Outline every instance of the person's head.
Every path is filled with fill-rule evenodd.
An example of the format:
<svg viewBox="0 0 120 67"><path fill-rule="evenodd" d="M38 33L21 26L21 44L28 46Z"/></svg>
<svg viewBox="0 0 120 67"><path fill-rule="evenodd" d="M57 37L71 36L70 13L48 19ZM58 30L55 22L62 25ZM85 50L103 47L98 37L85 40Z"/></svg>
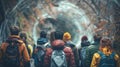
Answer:
<svg viewBox="0 0 120 67"><path fill-rule="evenodd" d="M47 34L45 31L41 31L40 33L40 37L46 38Z"/></svg>
<svg viewBox="0 0 120 67"><path fill-rule="evenodd" d="M20 34L20 38L24 41L26 41L27 37L27 36L25 32L21 32Z"/></svg>
<svg viewBox="0 0 120 67"><path fill-rule="evenodd" d="M81 41L87 41L88 40L87 36L83 36L81 39Z"/></svg>
<svg viewBox="0 0 120 67"><path fill-rule="evenodd" d="M55 31L54 33L54 37L55 39L59 39L62 40L63 38L63 32L61 31Z"/></svg>
<svg viewBox="0 0 120 67"><path fill-rule="evenodd" d="M100 43L100 41L102 37L99 35L94 35L93 39L94 37L94 42Z"/></svg>
<svg viewBox="0 0 120 67"><path fill-rule="evenodd" d="M107 37L103 37L100 41L100 50L105 47L108 47L106 48L112 49L112 44L111 39Z"/></svg>
<svg viewBox="0 0 120 67"><path fill-rule="evenodd" d="M87 36L83 36L81 39L81 47L89 46L90 45L90 41L89 43Z"/></svg>
<svg viewBox="0 0 120 67"><path fill-rule="evenodd" d="M71 40L71 36L69 32L65 32L63 36L63 40L66 41L67 41Z"/></svg>
<svg viewBox="0 0 120 67"><path fill-rule="evenodd" d="M18 35L20 31L19 27L17 26L12 26L11 25L10 30L11 35Z"/></svg>

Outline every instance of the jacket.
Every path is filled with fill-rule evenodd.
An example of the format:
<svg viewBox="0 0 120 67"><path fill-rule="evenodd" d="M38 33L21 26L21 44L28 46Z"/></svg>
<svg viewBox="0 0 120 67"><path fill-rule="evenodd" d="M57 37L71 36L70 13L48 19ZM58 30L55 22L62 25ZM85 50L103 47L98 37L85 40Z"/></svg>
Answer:
<svg viewBox="0 0 120 67"><path fill-rule="evenodd" d="M98 66L100 59L101 58L99 53L95 53L93 56L92 62L91 63L91 67L98 67ZM104 47L103 49L102 47L102 52L107 56L108 56L114 51L110 51L108 47ZM117 63L117 67L120 67L120 62L118 54L115 54L114 59L115 59ZM109 51L108 52L108 50L109 50Z"/></svg>
<svg viewBox="0 0 120 67"><path fill-rule="evenodd" d="M88 48L86 50L86 56L84 57L86 57L85 61L85 65L87 65L84 67L90 67L91 62L92 60L93 54L97 52L99 49L99 43L93 43L92 45L88 46Z"/></svg>
<svg viewBox="0 0 120 67"><path fill-rule="evenodd" d="M23 63L24 65L24 62L29 62L30 60L30 58L26 47L24 42L21 40L19 36L15 35L12 35L8 38L12 39L13 38L17 38L19 43L18 47L19 46L20 59L21 57L23 60L23 62L21 59L20 63L20 67L24 67ZM6 43L5 41L3 44L2 42L1 49L3 52L4 53L8 45L7 41ZM22 57L23 57L24 58L22 58Z"/></svg>
<svg viewBox="0 0 120 67"><path fill-rule="evenodd" d="M53 41L51 45L52 45L52 48L48 48L46 49L46 53L44 59L44 67L50 67L51 55L53 50L56 49L63 49L64 53L65 51L67 63L68 67L75 67L75 62L73 53L71 48L69 47L65 47L65 45L64 41L60 40L56 40L54 41Z"/></svg>

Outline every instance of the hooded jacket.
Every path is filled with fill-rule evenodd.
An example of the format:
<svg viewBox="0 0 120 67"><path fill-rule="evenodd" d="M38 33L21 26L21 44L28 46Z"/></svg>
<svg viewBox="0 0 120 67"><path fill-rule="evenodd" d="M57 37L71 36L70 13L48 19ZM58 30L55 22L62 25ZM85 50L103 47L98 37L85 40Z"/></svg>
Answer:
<svg viewBox="0 0 120 67"><path fill-rule="evenodd" d="M9 38L9 39L13 39L14 38L18 39L19 45L18 44L19 48L20 58L22 58L22 56L25 62L29 62L30 60L30 58L26 47L24 42L21 40L19 36L15 35L11 35ZM7 41L6 43L5 41L3 44L2 42L1 49L3 52L4 53L8 45ZM23 61L20 61L20 67L23 67Z"/></svg>
<svg viewBox="0 0 120 67"><path fill-rule="evenodd" d="M52 48L48 48L46 49L46 53L44 59L44 67L50 67L51 55L53 50L60 49L61 49L65 52L66 56L67 63L68 67L75 67L75 65L74 56L71 48L67 47L65 47L65 45L64 41L60 40L56 40L52 42L52 45L51 43Z"/></svg>
<svg viewBox="0 0 120 67"><path fill-rule="evenodd" d="M98 67L100 59L101 59L101 57L99 53L95 53L93 56L92 62L91 63L91 67ZM103 47L105 48L101 48L101 52L103 52L106 56L110 56L108 55L112 54L113 51L110 50L109 47ZM120 62L118 54L115 54L114 58L117 62L117 67L120 67Z"/></svg>

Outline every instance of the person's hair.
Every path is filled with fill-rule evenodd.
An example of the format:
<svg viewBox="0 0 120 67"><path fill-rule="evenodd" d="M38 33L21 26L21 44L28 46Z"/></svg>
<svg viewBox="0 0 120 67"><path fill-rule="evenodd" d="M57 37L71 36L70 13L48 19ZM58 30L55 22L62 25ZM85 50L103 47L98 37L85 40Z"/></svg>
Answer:
<svg viewBox="0 0 120 67"><path fill-rule="evenodd" d="M41 31L40 33L40 37L46 38L47 34L45 31Z"/></svg>
<svg viewBox="0 0 120 67"><path fill-rule="evenodd" d="M55 40L58 39L62 40L63 38L63 32L59 31L53 31L55 32L51 32L50 37L50 42L53 43L51 42Z"/></svg>
<svg viewBox="0 0 120 67"><path fill-rule="evenodd" d="M65 34L61 31L55 31L54 33L55 39L59 39L62 40L63 38L63 34Z"/></svg>
<svg viewBox="0 0 120 67"><path fill-rule="evenodd" d="M102 37L99 35L94 35L93 37L95 42L100 42L100 41Z"/></svg>
<svg viewBox="0 0 120 67"><path fill-rule="evenodd" d="M25 32L21 32L20 34L20 38L23 40L26 45L28 44L27 41L27 34Z"/></svg>
<svg viewBox="0 0 120 67"><path fill-rule="evenodd" d="M17 26L12 26L11 25L10 30L11 35L18 35L20 31L19 27Z"/></svg>
<svg viewBox="0 0 120 67"><path fill-rule="evenodd" d="M20 34L20 38L22 38L23 40L23 38L27 39L27 36L25 32L21 32Z"/></svg>
<svg viewBox="0 0 120 67"><path fill-rule="evenodd" d="M107 37L103 37L100 41L100 49L99 47L100 50L105 47L110 48L108 49L112 50L112 46L111 39Z"/></svg>

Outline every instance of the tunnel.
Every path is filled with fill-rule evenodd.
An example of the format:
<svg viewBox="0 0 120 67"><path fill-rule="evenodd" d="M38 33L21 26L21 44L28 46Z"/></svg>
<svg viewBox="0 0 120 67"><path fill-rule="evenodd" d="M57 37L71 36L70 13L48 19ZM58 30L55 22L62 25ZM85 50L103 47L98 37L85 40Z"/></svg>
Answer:
<svg viewBox="0 0 120 67"><path fill-rule="evenodd" d="M8 27L12 25L16 25L20 26L23 31L27 31L28 32L30 37L34 37L32 38L36 43L36 40L39 36L39 32L44 29L49 33L54 30L60 30L64 32L67 31L71 33L73 41L78 45L79 45L80 41L81 37L84 35L88 36L89 40L89 41L93 42L93 36L96 32L97 33L104 35L111 36L111 38L114 38L114 33L115 26L111 26L114 28L108 29L106 28L114 24L113 22L115 22L114 17L114 13L113 15L114 9L113 11L114 3L116 4L120 3L116 1L115 2L111 0L107 1L99 1L91 0L90 2L86 0L80 0L76 1L68 0L54 0L49 2L48 4L49 0L44 1L40 0L34 0L36 1L28 0L24 1L24 0L13 1L13 6L11 2L7 1L3 1L1 0L1 9L3 8L3 11L1 10L1 15L4 14L2 18L5 18L5 21L1 22L1 31L5 32L6 29L8 33L9 32L9 28ZM10 33L4 34L1 32L1 37L2 35L1 42L4 41L9 34ZM43 22L47 20L51 22ZM8 6L9 4L11 6ZM6 5L7 3L8 5ZM78 39L79 41L77 41ZM103 8L104 7L106 8ZM109 12L110 11L112 12ZM103 28L105 29L102 29Z"/></svg>
<svg viewBox="0 0 120 67"><path fill-rule="evenodd" d="M27 32L28 42L29 40L31 44L37 44L37 40L41 31L46 31L48 35L47 37L49 38L50 33L57 30L64 32L70 32L72 36L72 40L76 45L76 47L81 47L80 42L81 44L81 37L85 35L91 43L95 41L93 41L93 37L96 33L97 34L104 36L109 36L112 40L114 48L119 55L120 55L120 31L119 33L120 29L120 1L118 0L0 0L0 44L3 42L5 42L7 38L10 34L10 29L9 31L10 26L11 26L15 25L20 27L21 31L23 31Z"/></svg>

